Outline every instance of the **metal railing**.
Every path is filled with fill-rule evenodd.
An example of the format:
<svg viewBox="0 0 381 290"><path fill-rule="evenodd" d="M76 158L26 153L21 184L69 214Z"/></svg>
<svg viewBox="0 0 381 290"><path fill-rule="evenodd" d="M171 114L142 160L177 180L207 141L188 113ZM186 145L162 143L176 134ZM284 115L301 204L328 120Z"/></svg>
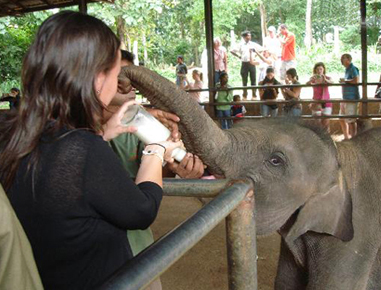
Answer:
<svg viewBox="0 0 381 290"><path fill-rule="evenodd" d="M319 84L315 85L309 84L295 84L267 85L244 86L225 88L223 89L211 88L192 90L187 90L187 92L203 92L201 91L215 92L225 90L233 91L236 90L244 90L276 88L279 89L283 88L302 87L332 86L349 87L354 86L363 87L381 85L381 82L370 82L364 83L363 82L355 84L334 83L328 84ZM331 103L360 103L365 106L369 103L380 103L381 107L381 99L374 99L376 98L369 99L366 97L356 100L348 100L338 99L322 100L306 99L292 100L292 105L293 104L304 104L308 105L312 103L318 103L322 104ZM298 116L301 118L306 119L321 119L325 118L330 119L343 119L354 118L358 119L381 118L381 113L369 114L367 109L363 110L361 114L351 115L337 115L333 114L329 115L316 116L311 114ZM283 105L291 103L289 100L281 100L277 99L275 100L257 100L234 102L225 103L213 102L204 102L199 104L206 106L230 105L234 105L238 104L243 105L257 105L266 104L277 105L280 109ZM238 118L236 117L212 117L216 120L229 119L243 120L241 119L254 119L267 118L260 115L247 115Z"/></svg>
<svg viewBox="0 0 381 290"><path fill-rule="evenodd" d="M183 223L160 239L151 246L139 254L120 269L99 289L104 290L133 290L144 289L165 271L223 220L226 218L228 263L228 270L229 290L257 290L256 236L254 214L254 199L252 185L248 182L243 181L215 180L187 180L165 179L164 184L165 195L171 195L191 197L216 197Z"/></svg>

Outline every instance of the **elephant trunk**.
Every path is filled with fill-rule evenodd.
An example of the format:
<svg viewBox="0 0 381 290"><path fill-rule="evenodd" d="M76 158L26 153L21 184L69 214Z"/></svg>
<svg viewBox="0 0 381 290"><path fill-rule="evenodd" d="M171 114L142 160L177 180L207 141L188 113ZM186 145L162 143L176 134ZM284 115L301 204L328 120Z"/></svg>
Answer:
<svg viewBox="0 0 381 290"><path fill-rule="evenodd" d="M200 157L212 173L220 175L225 175L217 161L218 157L224 152L223 148L230 143L228 135L222 131L200 106L191 97L188 93L180 89L173 83L147 68L135 66L128 66L123 69L125 76L130 79L133 86L156 107L164 110L173 112L180 117L180 130L184 142L187 149Z"/></svg>

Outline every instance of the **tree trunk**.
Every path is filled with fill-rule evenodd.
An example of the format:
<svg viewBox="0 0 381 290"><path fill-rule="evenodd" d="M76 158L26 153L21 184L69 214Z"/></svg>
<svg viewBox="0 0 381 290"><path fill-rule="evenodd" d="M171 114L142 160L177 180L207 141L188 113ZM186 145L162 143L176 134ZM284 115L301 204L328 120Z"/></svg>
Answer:
<svg viewBox="0 0 381 290"><path fill-rule="evenodd" d="M230 37L231 41L230 44L230 48L235 48L236 46L236 41L234 29L231 29L230 32Z"/></svg>
<svg viewBox="0 0 381 290"><path fill-rule="evenodd" d="M281 8L279 8L278 13L279 11L279 16L282 24L283 22L284 24L284 19Z"/></svg>
<svg viewBox="0 0 381 290"><path fill-rule="evenodd" d="M148 58L148 54L147 49L146 38L145 31L143 31L142 39L143 51L144 49L143 56L144 62L146 65Z"/></svg>
<svg viewBox="0 0 381 290"><path fill-rule="evenodd" d="M135 40L133 43L133 53L135 57L134 62L134 63L137 67L139 64L138 46L138 41Z"/></svg>
<svg viewBox="0 0 381 290"><path fill-rule="evenodd" d="M184 40L186 36L185 35L185 31L184 22L182 22L180 23L180 27L181 39L183 39Z"/></svg>
<svg viewBox="0 0 381 290"><path fill-rule="evenodd" d="M128 33L127 34L127 50L131 52L132 50L132 46L131 39Z"/></svg>
<svg viewBox="0 0 381 290"><path fill-rule="evenodd" d="M198 45L195 45L194 48L195 65L195 66L199 67L197 66L200 66L200 60L199 56Z"/></svg>
<svg viewBox="0 0 381 290"><path fill-rule="evenodd" d="M121 44L121 49L126 49L126 44L125 37L126 33L125 24L125 20L121 17L123 16L118 16L117 21L117 34L120 40Z"/></svg>
<svg viewBox="0 0 381 290"><path fill-rule="evenodd" d="M264 41L264 40L267 35L267 28L266 11L265 7L262 2L261 4L260 2L259 7L261 20L261 24L262 40L262 46Z"/></svg>
<svg viewBox="0 0 381 290"><path fill-rule="evenodd" d="M311 20L312 4L312 0L307 0L306 19L306 24L305 37L304 42L307 49L310 49L312 41L312 33Z"/></svg>

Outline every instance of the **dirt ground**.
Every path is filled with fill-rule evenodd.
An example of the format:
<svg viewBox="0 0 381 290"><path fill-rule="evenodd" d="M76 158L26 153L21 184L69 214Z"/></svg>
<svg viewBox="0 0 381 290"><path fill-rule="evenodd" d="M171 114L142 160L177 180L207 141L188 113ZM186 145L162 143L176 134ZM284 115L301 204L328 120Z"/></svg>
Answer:
<svg viewBox="0 0 381 290"><path fill-rule="evenodd" d="M225 223L222 222L161 276L163 290L228 290ZM185 220L202 207L201 202L195 198L175 197L164 197L158 217L152 227L155 238L159 238ZM273 289L273 284L276 272L276 268L279 252L280 238L277 233L270 236L262 238L258 238L257 244L258 258L258 289L263 290L268 290Z"/></svg>

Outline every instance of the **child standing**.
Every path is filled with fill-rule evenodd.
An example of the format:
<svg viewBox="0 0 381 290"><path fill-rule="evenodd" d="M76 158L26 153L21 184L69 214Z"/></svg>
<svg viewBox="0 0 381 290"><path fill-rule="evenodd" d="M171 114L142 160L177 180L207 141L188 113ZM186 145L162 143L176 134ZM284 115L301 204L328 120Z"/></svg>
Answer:
<svg viewBox="0 0 381 290"><path fill-rule="evenodd" d="M278 88L260 88L259 91L261 101L270 100L275 100L278 96L279 92ZM266 71L266 77L262 80L264 81L259 82L259 85L263 86L280 85L279 81L275 79L274 68L272 67L268 67ZM261 114L264 118L265 117L269 116L276 117L278 113L278 108L276 104L275 103L273 104L261 104L260 108L261 110Z"/></svg>
<svg viewBox="0 0 381 290"><path fill-rule="evenodd" d="M307 83L308 84L317 85L313 87L313 100L329 100L330 96L328 86L323 86L323 84L328 84L333 83L332 78L326 75L326 68L323 62L319 62L314 65L313 71L313 75ZM332 114L332 103L313 103L309 105L313 116L320 116L322 115L327 116ZM329 119L321 119L321 123L324 127L329 133Z"/></svg>
<svg viewBox="0 0 381 290"><path fill-rule="evenodd" d="M233 117L237 117L241 118L245 115L246 111L246 109L244 105L238 104L236 104L231 107L231 112ZM233 101L236 102L240 102L241 100L240 96L238 95L234 95L233 97ZM234 123L238 122L238 120L233 120L233 124Z"/></svg>
<svg viewBox="0 0 381 290"><path fill-rule="evenodd" d="M194 81L193 83L189 83L187 79L186 80L187 85L185 87L186 90L195 90L202 89L203 85L202 78L203 80L203 74L199 71L195 69L192 73L192 77ZM200 97L201 93L200 91L198 92L188 92L191 97L196 101L199 103L201 102Z"/></svg>
<svg viewBox="0 0 381 290"><path fill-rule="evenodd" d="M215 97L216 102L221 103L228 103L232 102L233 98L233 91L227 89L231 88L228 84L228 74L225 72L221 72L219 80L220 81L216 86L217 91ZM216 114L218 118L229 117L231 117L231 109L230 104L225 104L227 105L220 105L216 106ZM224 129L230 129L232 125L232 123L230 119L221 119L221 128ZM221 90L218 89L223 89Z"/></svg>
<svg viewBox="0 0 381 290"><path fill-rule="evenodd" d="M259 82L263 80L266 76L266 72L268 67L273 67L274 62L275 60L274 56L270 53L268 49L264 49L261 53L255 50L251 50L250 53L250 63L254 65L258 65L259 71L259 75L258 80ZM259 60L255 60L252 55L254 52L259 58Z"/></svg>

